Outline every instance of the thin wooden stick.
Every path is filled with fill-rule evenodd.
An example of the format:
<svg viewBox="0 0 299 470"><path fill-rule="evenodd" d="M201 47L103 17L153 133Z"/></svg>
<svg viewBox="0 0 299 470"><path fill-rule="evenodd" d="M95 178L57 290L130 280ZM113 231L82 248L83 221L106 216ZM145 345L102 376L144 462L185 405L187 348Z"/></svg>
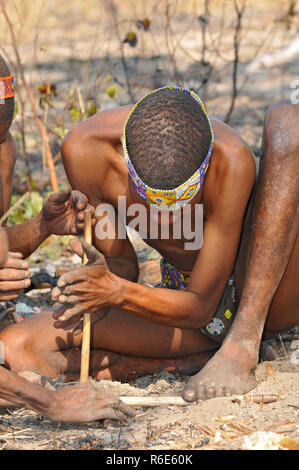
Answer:
<svg viewBox="0 0 299 470"><path fill-rule="evenodd" d="M176 396L168 396L146 397L126 397L122 396L124 397L120 397L120 400L127 405L131 406L152 407L170 405L184 406L188 406L193 403L186 402L182 397Z"/></svg>
<svg viewBox="0 0 299 470"><path fill-rule="evenodd" d="M131 397L125 397L123 396L119 398L122 402L129 406L152 407L163 406L167 405L186 406L193 404L197 402L190 403L185 401L182 397L178 396L157 396ZM237 401L247 401L262 404L270 403L278 401L278 395L251 395L247 396L239 395L228 397L221 397L226 400ZM202 399L200 402L202 403Z"/></svg>
<svg viewBox="0 0 299 470"><path fill-rule="evenodd" d="M27 192L19 198L8 210L1 218L0 221L0 227L10 215L24 202L31 193L29 192Z"/></svg>
<svg viewBox="0 0 299 470"><path fill-rule="evenodd" d="M90 314L86 312L83 316L83 330L81 352L81 364L80 383L84 383L88 382L89 374L90 348L90 337L91 331ZM92 225L91 210L86 209L84 213L84 239L86 243L92 244ZM83 264L87 264L87 258L85 254L83 256Z"/></svg>

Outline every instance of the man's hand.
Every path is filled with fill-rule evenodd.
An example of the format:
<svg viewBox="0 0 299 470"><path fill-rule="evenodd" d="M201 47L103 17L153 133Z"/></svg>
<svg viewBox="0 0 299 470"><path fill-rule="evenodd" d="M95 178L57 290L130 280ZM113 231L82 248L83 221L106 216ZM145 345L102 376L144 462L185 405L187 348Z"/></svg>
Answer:
<svg viewBox="0 0 299 470"><path fill-rule="evenodd" d="M29 286L31 282L29 278L30 272L28 269L28 263L22 259L23 255L20 253L16 253L8 252L7 258L5 262L0 269L0 301L6 301L11 300L16 298L23 293L25 288Z"/></svg>
<svg viewBox="0 0 299 470"><path fill-rule="evenodd" d="M57 287L52 290L52 300L60 303L66 306L56 311L53 315L54 319L59 320L55 324L56 327L72 328L81 321L82 314L86 312L93 313L104 316L106 312L105 309L101 314L99 311L115 305L121 305L122 301L121 283L121 279L110 271L108 267L104 256L92 246L84 242L80 244L75 240L71 240L70 245L74 251L81 256L85 252L88 262L85 266L71 271L61 276L57 283ZM75 332L79 332L78 327Z"/></svg>
<svg viewBox="0 0 299 470"><path fill-rule="evenodd" d="M115 419L119 420L129 416L135 416L136 412L131 408L120 401L117 395L110 393L103 393L90 382L88 383L62 387L60 391L53 393L53 400L48 410L44 414L52 420L56 421L72 423L80 423L103 419Z"/></svg>
<svg viewBox="0 0 299 470"><path fill-rule="evenodd" d="M95 211L94 207L89 204L86 196L77 190L73 190L68 189L59 193L52 194L44 203L42 213L43 220L50 234L61 235L70 235L82 232L84 228L84 209L90 209L92 213L92 224L95 225L95 220L94 215Z"/></svg>

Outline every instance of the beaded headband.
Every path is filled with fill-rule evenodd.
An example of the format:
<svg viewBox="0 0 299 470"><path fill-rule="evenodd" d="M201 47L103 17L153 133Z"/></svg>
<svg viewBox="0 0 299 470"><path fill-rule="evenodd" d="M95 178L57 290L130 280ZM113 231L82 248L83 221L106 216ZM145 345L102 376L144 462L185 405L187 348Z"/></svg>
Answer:
<svg viewBox="0 0 299 470"><path fill-rule="evenodd" d="M14 79L14 75L10 75L9 77L0 77L0 100L1 100L14 97L14 90L13 85Z"/></svg>
<svg viewBox="0 0 299 470"><path fill-rule="evenodd" d="M179 209L191 201L198 192L203 182L209 163L212 152L212 147L214 139L214 133L204 105L196 93L190 90L178 87L167 86L150 92L137 102L131 111L124 125L123 132L123 149L124 155L128 168L129 172L137 191L142 198L149 204L154 205L157 209L174 210ZM187 181L176 188L163 190L150 187L143 182L137 173L130 159L127 148L126 139L126 131L129 120L139 104L147 97L164 89L175 90L179 92L187 93L197 101L207 118L211 133L211 142L207 154L199 168Z"/></svg>

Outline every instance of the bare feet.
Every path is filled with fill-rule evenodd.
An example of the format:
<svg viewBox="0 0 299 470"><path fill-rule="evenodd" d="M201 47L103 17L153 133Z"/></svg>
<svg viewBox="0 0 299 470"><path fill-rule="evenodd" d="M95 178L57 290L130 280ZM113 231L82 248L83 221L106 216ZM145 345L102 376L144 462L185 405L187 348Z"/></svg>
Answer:
<svg viewBox="0 0 299 470"><path fill-rule="evenodd" d="M238 356L229 351L229 355L222 347L199 373L189 379L189 381L183 391L183 397L186 401L191 402L201 399L205 400L210 398L224 396L230 396L236 394L244 394L256 387L256 381L253 373L256 363L255 361L249 361L248 358L242 358L242 354Z"/></svg>

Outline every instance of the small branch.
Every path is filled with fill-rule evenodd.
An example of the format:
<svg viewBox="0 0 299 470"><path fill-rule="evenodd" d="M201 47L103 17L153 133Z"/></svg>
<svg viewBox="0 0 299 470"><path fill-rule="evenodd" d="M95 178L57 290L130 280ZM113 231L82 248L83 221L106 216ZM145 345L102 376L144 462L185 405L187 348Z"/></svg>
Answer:
<svg viewBox="0 0 299 470"><path fill-rule="evenodd" d="M18 199L14 205L10 207L8 211L1 217L0 222L0 226L2 225L13 212L27 199L30 194L30 193L28 190L23 196Z"/></svg>
<svg viewBox="0 0 299 470"><path fill-rule="evenodd" d="M131 406L152 407L168 405L189 406L191 403L185 401L182 397L174 396L162 396L158 397L155 396L151 397L120 397L120 400L127 405Z"/></svg>
<svg viewBox="0 0 299 470"><path fill-rule="evenodd" d="M238 93L238 86L237 84L239 60L240 40L240 35L242 28L242 19L244 12L246 4L246 0L243 0L241 8L239 8L237 0L234 0L234 4L237 17L237 21L235 29L234 42L234 52L233 75L233 89L231 102L229 110L224 120L225 124L229 122L234 109L235 103Z"/></svg>
<svg viewBox="0 0 299 470"><path fill-rule="evenodd" d="M18 49L13 25L6 10L5 5L5 0L0 0L2 13L8 26L10 32L12 43L21 77L24 86L27 92L28 97L30 101L33 113L33 118L41 136L44 148L45 155L49 171L51 184L52 188L54 192L58 192L58 187L57 178L54 165L48 137L45 127L43 123L39 117L34 97L25 76L23 67Z"/></svg>

